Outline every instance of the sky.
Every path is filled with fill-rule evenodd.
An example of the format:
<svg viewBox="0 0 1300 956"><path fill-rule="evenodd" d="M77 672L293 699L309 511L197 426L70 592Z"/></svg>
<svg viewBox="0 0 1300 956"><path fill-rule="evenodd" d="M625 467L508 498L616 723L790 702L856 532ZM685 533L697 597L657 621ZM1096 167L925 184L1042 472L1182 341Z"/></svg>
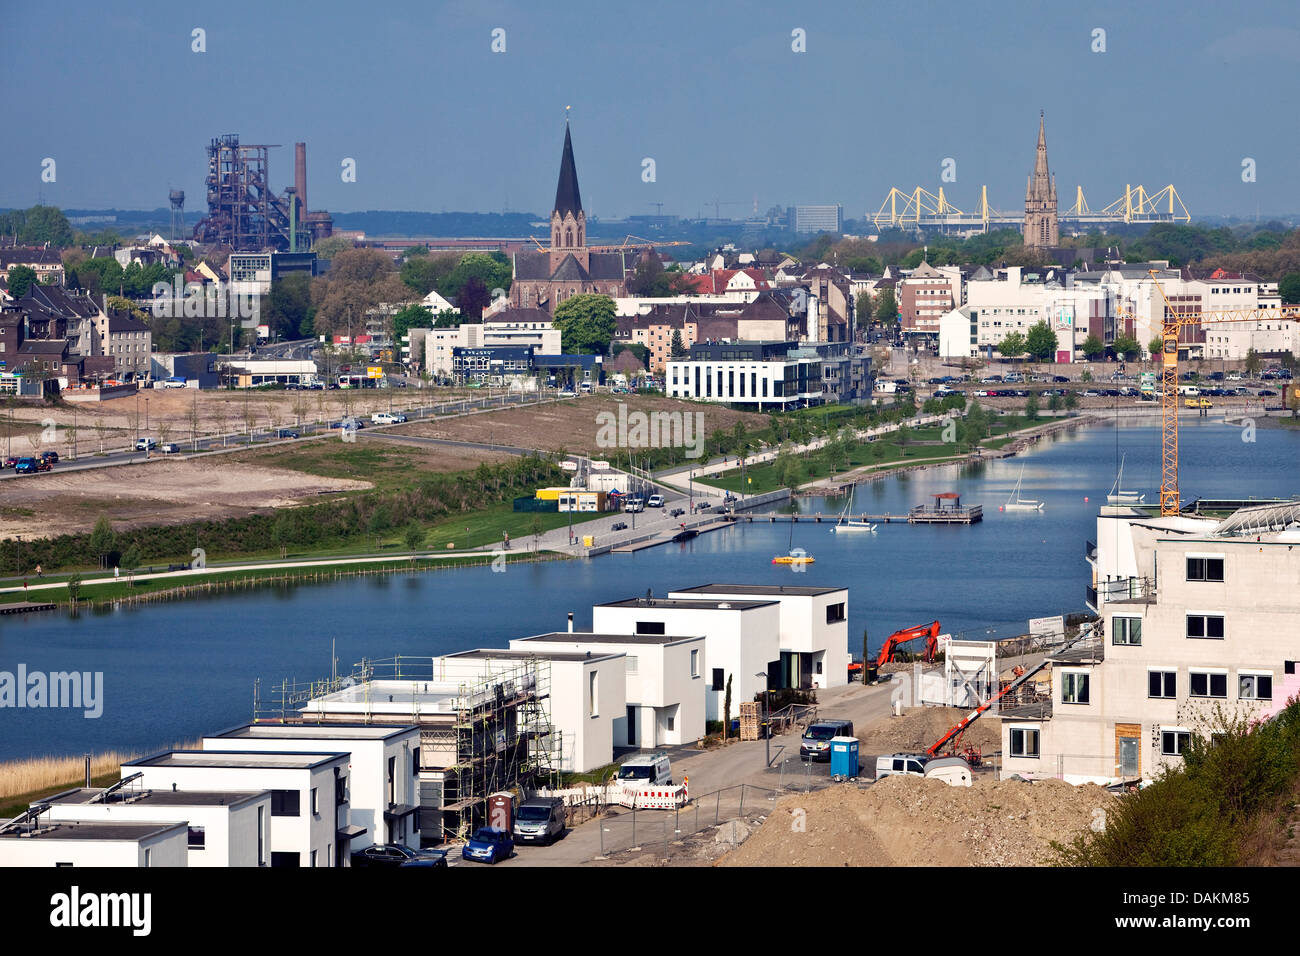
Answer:
<svg viewBox="0 0 1300 956"><path fill-rule="evenodd" d="M293 182L293 142L307 142L309 208L548 213L553 202L567 106L587 215L608 218L657 213L741 218L776 205L841 202L849 219L875 212L890 189L923 186L970 212L986 184L991 206L1018 211L1033 163L1039 111L1045 111L1049 158L1063 211L1080 185L1095 210L1141 182L1152 192L1173 182L1192 216L1300 214L1300 123L1300 6L1294 0L1070 3L988 2L789 2L424 0L106 4L53 0L41 4L6 2L0 43L0 80L6 131L0 155L0 206L26 207L40 200L67 208L151 209L165 206L169 187L187 191L187 210L202 209L207 142L233 132L245 143L271 143L271 185L277 192ZM355 182L342 181L347 159L355 161Z"/></svg>

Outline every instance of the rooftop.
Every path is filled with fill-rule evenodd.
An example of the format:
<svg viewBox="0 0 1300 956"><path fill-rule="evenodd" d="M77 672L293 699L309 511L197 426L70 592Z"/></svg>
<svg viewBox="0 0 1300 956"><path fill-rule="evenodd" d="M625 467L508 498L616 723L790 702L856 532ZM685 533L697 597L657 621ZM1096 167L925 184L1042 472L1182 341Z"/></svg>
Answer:
<svg viewBox="0 0 1300 956"><path fill-rule="evenodd" d="M563 632L558 631L524 637L516 640L547 643L655 645L665 645L685 641L703 640L703 636L667 635L637 635L596 633L585 631Z"/></svg>
<svg viewBox="0 0 1300 956"><path fill-rule="evenodd" d="M557 661L591 661L612 659L622 654L605 654L595 655L578 651L569 651L531 650L525 651L506 649L475 649L448 655L450 659L488 660L503 659L526 660L532 658L541 658Z"/></svg>
<svg viewBox="0 0 1300 956"><path fill-rule="evenodd" d="M272 752L187 751L172 751L124 763L122 767L194 767L217 768L307 769L328 764L350 755L345 752L327 754L315 753Z"/></svg>
<svg viewBox="0 0 1300 956"><path fill-rule="evenodd" d="M832 593L848 590L844 587L826 587L785 585L707 584L689 588L673 589L673 594L714 594L768 596L781 596L785 595L812 596Z"/></svg>
<svg viewBox="0 0 1300 956"><path fill-rule="evenodd" d="M615 607L663 609L736 610L747 610L774 604L774 601L731 601L691 599L634 598L602 604L598 607Z"/></svg>
<svg viewBox="0 0 1300 956"><path fill-rule="evenodd" d="M290 738L313 739L384 740L400 737L419 730L414 725L402 728L344 723L326 725L271 722L245 725L212 735L217 738L272 739Z"/></svg>
<svg viewBox="0 0 1300 956"><path fill-rule="evenodd" d="M0 833L0 839L22 839L82 841L127 841L136 842L174 830L187 828L187 823L145 822L61 822L55 823L42 823L32 831L25 828Z"/></svg>
<svg viewBox="0 0 1300 956"><path fill-rule="evenodd" d="M271 791L159 790L152 789L143 791L117 790L104 801L96 799L105 792L103 788L75 788L37 802L55 805L88 805L100 802L110 805L125 804L155 806L231 806L263 796Z"/></svg>

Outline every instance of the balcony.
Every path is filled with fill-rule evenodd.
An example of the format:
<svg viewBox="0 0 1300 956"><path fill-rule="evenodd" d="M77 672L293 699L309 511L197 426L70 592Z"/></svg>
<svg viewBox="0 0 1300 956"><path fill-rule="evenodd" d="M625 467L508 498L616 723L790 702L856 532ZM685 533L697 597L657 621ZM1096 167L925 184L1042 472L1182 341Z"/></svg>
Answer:
<svg viewBox="0 0 1300 956"><path fill-rule="evenodd" d="M1136 576L1097 582L1096 588L1089 588L1089 597L1093 599L1093 608L1098 609L1095 601L1099 597L1104 604L1128 603L1149 605L1156 602L1156 592L1155 583L1152 578Z"/></svg>
<svg viewBox="0 0 1300 956"><path fill-rule="evenodd" d="M1097 547L1095 542L1087 541L1085 547L1085 557L1088 562L1095 564L1097 556Z"/></svg>

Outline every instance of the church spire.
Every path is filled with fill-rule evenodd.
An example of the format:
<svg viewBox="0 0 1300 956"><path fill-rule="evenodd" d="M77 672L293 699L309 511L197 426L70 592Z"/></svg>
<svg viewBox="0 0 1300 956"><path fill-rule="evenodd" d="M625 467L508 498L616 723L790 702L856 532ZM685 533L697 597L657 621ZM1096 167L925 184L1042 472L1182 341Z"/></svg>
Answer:
<svg viewBox="0 0 1300 956"><path fill-rule="evenodd" d="M566 127L564 144L554 209L553 212L562 218L570 213L576 217L582 210L579 188L568 123L566 118Z"/></svg>

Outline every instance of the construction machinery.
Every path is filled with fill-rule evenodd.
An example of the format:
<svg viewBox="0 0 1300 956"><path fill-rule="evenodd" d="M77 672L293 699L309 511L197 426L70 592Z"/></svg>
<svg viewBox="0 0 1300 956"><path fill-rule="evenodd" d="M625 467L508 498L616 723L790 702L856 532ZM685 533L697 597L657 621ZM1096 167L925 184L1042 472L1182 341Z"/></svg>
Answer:
<svg viewBox="0 0 1300 956"><path fill-rule="evenodd" d="M1180 512L1180 499L1178 478L1179 440L1178 348L1180 337L1184 330L1192 326L1240 323L1257 323L1263 321L1300 321L1300 305L1234 310L1191 310L1188 306L1172 304L1156 279L1157 270L1147 270L1164 303L1164 312L1161 331L1162 348L1159 386L1162 426L1162 469L1160 495L1160 516L1177 516ZM1130 311L1120 308L1120 314L1132 315Z"/></svg>
<svg viewBox="0 0 1300 956"><path fill-rule="evenodd" d="M1036 666L1028 670L1021 666L1013 668L1014 679L985 702L952 727L937 741L927 749L926 755L932 758L938 756L943 748L947 747L946 756L961 756L973 767L982 764L982 752L978 746L967 746L959 752L961 737L969 726L1000 699L1025 683L1050 663L1049 659L1045 659Z"/></svg>
<svg viewBox="0 0 1300 956"><path fill-rule="evenodd" d="M890 635L883 644L876 663L877 667L894 661L894 654L900 645L922 638L926 638L925 661L930 664L934 661L937 650L937 639L940 632L940 624L937 620L926 624L900 630Z"/></svg>

